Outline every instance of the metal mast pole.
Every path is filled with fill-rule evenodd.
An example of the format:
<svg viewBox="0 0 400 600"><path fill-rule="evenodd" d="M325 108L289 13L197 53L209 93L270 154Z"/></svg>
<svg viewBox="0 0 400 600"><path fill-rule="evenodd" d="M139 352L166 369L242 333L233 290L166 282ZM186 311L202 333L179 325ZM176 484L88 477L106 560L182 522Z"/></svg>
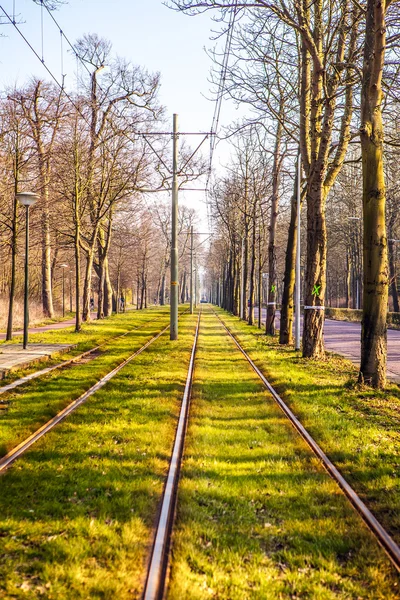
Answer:
<svg viewBox="0 0 400 600"><path fill-rule="evenodd" d="M241 319L244 319L244 304L245 300L244 277L244 239L242 236L241 261L241 296L240 311L240 315Z"/></svg>
<svg viewBox="0 0 400 600"><path fill-rule="evenodd" d="M62 272L62 276L63 274L62 281L62 293L63 297L62 302L62 306L63 318L65 315L65 270L63 267Z"/></svg>
<svg viewBox="0 0 400 600"><path fill-rule="evenodd" d="M70 311L72 314L72 303L73 305L72 296L72 273L70 269L69 274L69 286L70 304Z"/></svg>
<svg viewBox="0 0 400 600"><path fill-rule="evenodd" d="M301 289L300 274L300 257L301 253L300 226L301 222L300 215L300 206L301 184L301 155L299 151L297 166L297 237L296 260L295 287L296 288L295 295L295 350L300 350L300 293Z"/></svg>
<svg viewBox="0 0 400 600"><path fill-rule="evenodd" d="M197 308L197 280L198 274L197 269L197 265L196 263L195 276L195 280L194 285L195 289L194 294L194 307Z"/></svg>
<svg viewBox="0 0 400 600"><path fill-rule="evenodd" d="M193 227L192 225L190 229L191 239L191 244L190 265L190 314L193 314L193 309L194 305L193 300L193 236L194 238L193 231Z"/></svg>
<svg viewBox="0 0 400 600"><path fill-rule="evenodd" d="M24 320L23 343L23 349L27 349L28 341L29 312L28 298L29 290L29 205L26 205L26 225L25 248L25 271L24 294Z"/></svg>
<svg viewBox="0 0 400 600"><path fill-rule="evenodd" d="M178 211L178 184L177 173L178 151L178 115L174 113L173 118L173 169L172 192L172 212L171 225L172 229L171 236L171 271L170 276L171 280L170 299L170 340L178 340L178 249L178 238L177 233Z"/></svg>

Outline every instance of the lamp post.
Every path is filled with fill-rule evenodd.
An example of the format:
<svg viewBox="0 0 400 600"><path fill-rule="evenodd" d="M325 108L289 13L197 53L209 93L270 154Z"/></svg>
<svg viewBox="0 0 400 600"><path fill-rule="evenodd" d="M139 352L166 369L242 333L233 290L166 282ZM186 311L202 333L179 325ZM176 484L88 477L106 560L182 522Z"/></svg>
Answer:
<svg viewBox="0 0 400 600"><path fill-rule="evenodd" d="M23 349L27 349L28 339L29 313L28 297L29 291L29 210L30 206L34 205L40 195L32 192L21 192L16 194L17 199L22 206L25 206L26 212L26 226L25 249L25 272L24 295L24 321L23 344Z"/></svg>
<svg viewBox="0 0 400 600"><path fill-rule="evenodd" d="M70 306L70 313L72 313L72 306L73 302L72 297L72 270L69 270L69 288Z"/></svg>
<svg viewBox="0 0 400 600"><path fill-rule="evenodd" d="M65 269L68 268L69 265L65 264L61 264L60 267L61 269L62 267L62 312L63 318L65 315Z"/></svg>
<svg viewBox="0 0 400 600"><path fill-rule="evenodd" d="M360 309L360 274L357 268L355 279L356 288L355 293L355 301L356 309ZM353 222L359 221L361 224L361 217L352 216L348 216L348 220L351 221L355 221ZM358 256L357 247L357 237L355 240L355 248L357 253L356 256ZM359 265L359 260L358 263Z"/></svg>

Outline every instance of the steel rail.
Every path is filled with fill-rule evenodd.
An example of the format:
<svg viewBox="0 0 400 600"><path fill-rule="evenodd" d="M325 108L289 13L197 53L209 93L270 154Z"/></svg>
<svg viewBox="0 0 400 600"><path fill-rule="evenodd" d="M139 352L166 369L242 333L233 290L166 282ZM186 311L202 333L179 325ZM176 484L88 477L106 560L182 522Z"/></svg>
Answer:
<svg viewBox="0 0 400 600"><path fill-rule="evenodd" d="M103 343L84 352L68 360L46 368L34 372L0 388L0 395L12 390L32 380L47 374L57 369L63 368L81 360L86 357L112 342L129 334L153 322L160 320L158 317L147 321L136 326L121 334L106 339ZM189 311L187 309L180 314L184 314Z"/></svg>
<svg viewBox="0 0 400 600"><path fill-rule="evenodd" d="M400 548L371 512L332 462L282 399L240 344L232 332L228 328L217 313L213 311L215 315L260 379L291 423L319 459L330 476L337 482L357 513L361 516L367 526L386 553L397 570L400 571Z"/></svg>
<svg viewBox="0 0 400 600"><path fill-rule="evenodd" d="M195 335L180 412L169 468L162 499L160 514L156 529L144 590L142 600L160 600L163 596L166 580L171 535L175 513L180 470L187 427L196 348L198 339L201 311L199 311Z"/></svg>
<svg viewBox="0 0 400 600"><path fill-rule="evenodd" d="M86 401L90 397L101 388L110 380L123 368L141 353L164 333L169 329L169 324L157 334L150 339L140 348L102 378L88 390L62 410L57 415L51 419L32 434L0 459L0 475L19 457L23 454L37 441Z"/></svg>

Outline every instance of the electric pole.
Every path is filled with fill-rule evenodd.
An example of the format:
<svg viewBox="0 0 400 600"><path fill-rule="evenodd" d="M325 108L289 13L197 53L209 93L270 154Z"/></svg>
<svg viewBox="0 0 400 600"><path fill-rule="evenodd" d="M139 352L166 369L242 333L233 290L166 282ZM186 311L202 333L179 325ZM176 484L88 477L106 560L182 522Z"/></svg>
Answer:
<svg viewBox="0 0 400 600"><path fill-rule="evenodd" d="M172 191L172 213L171 224L172 228L171 243L171 272L170 276L171 280L170 297L170 340L178 340L178 249L177 233L178 211L178 182L177 173L178 151L178 115L174 113L173 118L173 168Z"/></svg>
<svg viewBox="0 0 400 600"><path fill-rule="evenodd" d="M193 314L193 306L194 308L193 299L193 247L194 238L193 229L193 224L190 229L191 239L191 245L190 266L190 314Z"/></svg>

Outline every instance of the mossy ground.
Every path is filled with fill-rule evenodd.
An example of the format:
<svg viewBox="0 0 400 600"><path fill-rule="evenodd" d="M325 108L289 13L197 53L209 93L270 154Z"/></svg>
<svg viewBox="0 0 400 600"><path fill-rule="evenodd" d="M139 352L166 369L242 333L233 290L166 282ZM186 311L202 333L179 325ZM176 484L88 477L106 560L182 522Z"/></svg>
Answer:
<svg viewBox="0 0 400 600"><path fill-rule="evenodd" d="M333 354L328 355L325 361L319 362L303 358L290 347L279 346L277 339L266 335L255 327L250 327L245 323L223 311L219 311L220 315L267 377L297 416L355 489L400 546L400 386L388 383L386 390L380 391L357 386L357 369L350 361Z"/></svg>
<svg viewBox="0 0 400 600"><path fill-rule="evenodd" d="M102 349L102 353L95 358L83 364L74 365L64 370L56 370L19 388L0 397L5 409L0 410L0 456L3 455L72 401L77 398L107 373L140 347L149 339L169 323L168 307L145 311L132 311L100 321L95 321L85 325L81 333L74 333L72 329L43 332L30 337L31 343L38 342L77 343L77 348L69 354L64 354L61 360L74 356L101 343L109 341ZM17 372L14 378L52 364L47 362L42 365L36 365L31 369ZM127 336L113 340L112 338L129 330L132 330ZM58 363L61 357L57 357L53 362Z"/></svg>

